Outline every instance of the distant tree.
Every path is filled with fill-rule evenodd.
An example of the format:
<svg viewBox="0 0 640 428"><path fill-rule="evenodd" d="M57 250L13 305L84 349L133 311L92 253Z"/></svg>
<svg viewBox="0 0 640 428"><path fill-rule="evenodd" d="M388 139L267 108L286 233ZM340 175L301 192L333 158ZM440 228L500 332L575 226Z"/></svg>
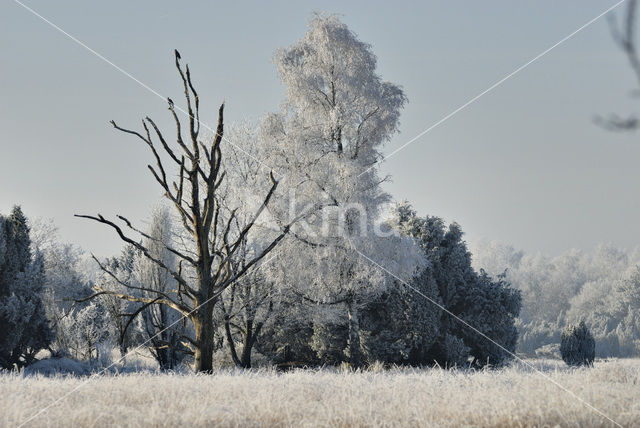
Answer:
<svg viewBox="0 0 640 428"><path fill-rule="evenodd" d="M32 363L38 351L49 346L54 337L47 318L41 295L45 281L44 262L42 254L36 251L34 256L32 251L27 220L20 207L15 206L7 219L0 216L0 327L0 368L8 369L19 368Z"/></svg>
<svg viewBox="0 0 640 428"><path fill-rule="evenodd" d="M128 327L135 326L134 322L136 315L140 314L141 320L142 340L149 343L151 352L162 370L173 370L179 365L186 355L192 353L185 344L188 340L189 333L186 323L181 314L167 305L153 303L142 305L126 318L126 323L121 333L124 337ZM166 245L173 245L173 224L168 209L163 206L157 206L153 211L151 221L147 235L143 240L143 244L152 256L173 270L178 270L176 255L167 250ZM133 257L131 274L133 279L131 283L141 288L149 288L168 295L175 299L179 299L177 283L167 270L152 262L138 251ZM157 298L157 293L145 291L141 291L141 296L149 298Z"/></svg>
<svg viewBox="0 0 640 428"><path fill-rule="evenodd" d="M595 356L595 341L591 333L584 322L580 321L578 325L568 325L563 332L561 340L560 351L563 360L570 366L579 366L583 365L592 366Z"/></svg>
<svg viewBox="0 0 640 428"><path fill-rule="evenodd" d="M550 322L543 320L539 321L537 320L526 323L518 319L516 323L516 327L519 332L519 340L517 346L517 350L523 354L531 356L536 355L539 348L548 347L553 345L557 345L560 341L562 330L561 326L556 322Z"/></svg>
<svg viewBox="0 0 640 428"><path fill-rule="evenodd" d="M487 265L494 276L506 270L506 279L522 293L523 307L518 320L520 339L517 347L518 351L530 355L535 355L538 349L559 343L562 332L566 325L584 320L596 340L596 357L628 357L640 355L640 321L637 316L640 305L640 276L638 268L640 264L640 251L621 250L610 245L598 245L593 252L570 250L555 257L525 254L510 247L495 243L474 248L474 256L479 256L475 264L479 269Z"/></svg>
<svg viewBox="0 0 640 428"><path fill-rule="evenodd" d="M105 268L94 283L98 287L109 292L102 295L97 299L106 317L104 321L110 324L110 330L113 334L110 340L119 347L121 358L125 356L134 339L136 332L133 328L129 329L129 321L136 308L136 304L130 301L122 299L112 293L126 293L129 289L122 284L130 284L133 280L133 262L135 254L135 248L130 245L126 245L119 256L107 258L101 265Z"/></svg>
<svg viewBox="0 0 640 428"><path fill-rule="evenodd" d="M85 360L97 360L100 356L100 351L104 349L110 351L114 345L112 341L117 334L114 328L114 324L110 320L110 316L105 307L99 301L95 300L83 305L79 305L74 307L58 320L58 328L64 332L64 351L69 355L76 359Z"/></svg>
<svg viewBox="0 0 640 428"><path fill-rule="evenodd" d="M32 239L32 248L34 252L40 252L44 260L45 279L42 298L46 314L55 332L55 339L51 346L52 351L56 354L64 354L69 352L67 332L62 326L66 324L62 321L68 315L75 297L88 294L91 290L89 282L85 276L84 266L81 266L83 259L83 251L77 246L60 242L57 229L51 220L38 219L30 222L30 235Z"/></svg>
<svg viewBox="0 0 640 428"><path fill-rule="evenodd" d="M622 280L613 297L614 301L609 310L610 317L619 322L614 331L617 338L620 356L636 356L640 355L640 264L635 266L631 270L627 277Z"/></svg>
<svg viewBox="0 0 640 428"><path fill-rule="evenodd" d="M632 267L626 278L620 282L617 288L616 298L617 310L623 310L628 309L629 311L640 312L640 263L637 265Z"/></svg>

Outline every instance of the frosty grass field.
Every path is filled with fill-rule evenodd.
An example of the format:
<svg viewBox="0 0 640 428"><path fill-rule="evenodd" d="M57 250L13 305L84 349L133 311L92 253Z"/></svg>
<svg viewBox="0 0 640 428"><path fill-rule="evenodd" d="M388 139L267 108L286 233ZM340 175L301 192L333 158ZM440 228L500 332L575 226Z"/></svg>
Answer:
<svg viewBox="0 0 640 428"><path fill-rule="evenodd" d="M300 370L284 373L272 370L236 371L220 371L211 376L141 373L87 377L52 377L0 374L0 424L4 427L17 427L35 413L75 388L81 387L23 426L41 427L92 426L160 427L171 426L340 426L565 426L586 427L615 425L522 363L515 363L509 368L474 372L436 369L371 369L356 373L338 369ZM640 426L640 359L596 361L594 369L570 368L555 360L529 360L530 363L623 426Z"/></svg>

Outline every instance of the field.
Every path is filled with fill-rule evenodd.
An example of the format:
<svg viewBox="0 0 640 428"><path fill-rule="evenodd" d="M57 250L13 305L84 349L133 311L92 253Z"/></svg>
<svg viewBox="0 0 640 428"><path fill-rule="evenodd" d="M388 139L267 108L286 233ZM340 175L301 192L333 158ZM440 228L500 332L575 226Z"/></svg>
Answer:
<svg viewBox="0 0 640 428"><path fill-rule="evenodd" d="M88 426L94 427L121 426L133 427L204 426L417 426L616 426L612 422L528 367L520 363L501 370L475 371L450 371L439 369L373 369L355 373L344 370L301 370L284 373L268 370L244 371L221 371L212 376L141 373L90 377L50 377L10 374L0 375L0 424L4 427L28 426L43 427ZM600 361L592 369L572 369L555 360L529 360L551 379L577 395L622 426L640 426L640 359ZM70 394L34 418L30 417L69 392Z"/></svg>

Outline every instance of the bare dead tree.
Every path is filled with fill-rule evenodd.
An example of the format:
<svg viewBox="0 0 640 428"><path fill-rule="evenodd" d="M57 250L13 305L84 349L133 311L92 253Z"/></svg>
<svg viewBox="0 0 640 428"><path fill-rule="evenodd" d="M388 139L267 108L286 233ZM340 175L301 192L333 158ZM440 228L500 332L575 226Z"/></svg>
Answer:
<svg viewBox="0 0 640 428"><path fill-rule="evenodd" d="M177 289L170 292L125 282L121 283L129 291L125 293L111 291L95 285L95 293L82 301L101 295L109 295L146 305L157 304L166 305L178 311L194 324L195 338L185 338L194 355L194 369L198 372L211 372L214 347L214 329L213 310L223 291L232 285L277 246L297 219L293 219L272 235L261 250L257 251L240 266L232 261L275 193L278 183L271 171L269 188L265 190L261 205L243 219L236 215L237 209L229 210L229 195L221 195L220 188L225 176L221 163L222 157L221 144L224 130L223 121L224 103L219 107L216 135L208 143L200 139L200 99L192 83L188 65L183 69L180 63L180 54L175 50L175 64L183 84L189 120L187 131L187 138L183 138L183 125L177 114L172 100L167 98L169 110L175 122L177 150L171 147L155 122L149 117L142 119L142 132L124 128L111 121L116 130L135 136L149 147L156 165L148 165L149 170L178 214L181 226L190 238L190 250L185 250L170 243L163 243L167 250L175 255L179 261L177 269L164 263L150 252L134 235L152 238L137 228L125 217L118 215L118 224L100 215L76 215L107 225L115 231L121 240L135 248L149 260L168 272L177 281ZM163 158L168 158L178 171L177 180L170 182ZM195 273L195 280L188 279L182 266L188 266L190 271ZM104 265L102 269L117 279Z"/></svg>
<svg viewBox="0 0 640 428"><path fill-rule="evenodd" d="M620 23L613 14L608 16L609 24L614 41L624 53L635 76L640 89L640 59L636 42L635 26L636 22L637 0L628 0L626 9ZM614 114L610 114L608 118L597 117L595 122L607 129L617 131L632 131L637 130L640 126L640 120L634 114L624 118ZM637 97L639 89L637 89L633 92Z"/></svg>

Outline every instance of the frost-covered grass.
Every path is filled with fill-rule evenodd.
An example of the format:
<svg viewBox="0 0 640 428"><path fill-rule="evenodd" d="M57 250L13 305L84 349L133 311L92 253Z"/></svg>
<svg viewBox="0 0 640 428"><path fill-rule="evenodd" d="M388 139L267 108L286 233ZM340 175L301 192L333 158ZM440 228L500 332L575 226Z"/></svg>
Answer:
<svg viewBox="0 0 640 428"><path fill-rule="evenodd" d="M39 410L75 388L80 388L25 425L41 427L92 426L275 426L543 426L608 426L612 424L529 368L515 365L501 370L473 372L435 369L419 370L404 369L353 373L339 370L299 371L280 373L273 371L223 371L211 376L140 373L114 376L52 378L11 374L0 375L0 425L10 427L17 426ZM597 362L593 369L571 369L556 360L531 361L553 379L587 401L624 426L640 426L640 360L617 360Z"/></svg>

